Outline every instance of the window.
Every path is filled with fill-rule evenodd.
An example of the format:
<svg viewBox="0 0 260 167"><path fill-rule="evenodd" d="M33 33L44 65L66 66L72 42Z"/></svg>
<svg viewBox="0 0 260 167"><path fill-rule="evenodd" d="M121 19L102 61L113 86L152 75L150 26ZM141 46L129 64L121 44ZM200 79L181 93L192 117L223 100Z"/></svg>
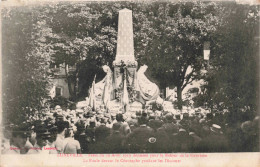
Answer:
<svg viewBox="0 0 260 167"><path fill-rule="evenodd" d="M56 90L56 96L62 96L62 88L60 87L56 87L55 92Z"/></svg>

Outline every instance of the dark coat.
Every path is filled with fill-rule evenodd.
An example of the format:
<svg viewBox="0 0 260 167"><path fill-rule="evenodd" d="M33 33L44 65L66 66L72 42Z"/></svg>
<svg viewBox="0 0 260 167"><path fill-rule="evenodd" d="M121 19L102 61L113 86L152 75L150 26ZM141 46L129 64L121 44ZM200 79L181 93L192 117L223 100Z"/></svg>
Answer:
<svg viewBox="0 0 260 167"><path fill-rule="evenodd" d="M127 148L129 152L134 153L145 153L150 152L149 147L149 138L154 137L154 132L152 128L145 126L141 126L137 128L131 133L127 136Z"/></svg>

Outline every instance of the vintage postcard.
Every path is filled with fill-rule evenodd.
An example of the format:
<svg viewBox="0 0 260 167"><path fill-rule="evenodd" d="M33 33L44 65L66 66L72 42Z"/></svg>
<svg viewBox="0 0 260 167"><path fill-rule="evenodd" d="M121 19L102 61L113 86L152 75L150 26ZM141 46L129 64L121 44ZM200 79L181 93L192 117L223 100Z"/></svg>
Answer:
<svg viewBox="0 0 260 167"><path fill-rule="evenodd" d="M1 154L0 166L253 166L260 166L259 141L259 30L260 7L258 1L229 0L225 1L179 1L175 0L159 1L152 0L134 1L8 1L2 1L1 10Z"/></svg>

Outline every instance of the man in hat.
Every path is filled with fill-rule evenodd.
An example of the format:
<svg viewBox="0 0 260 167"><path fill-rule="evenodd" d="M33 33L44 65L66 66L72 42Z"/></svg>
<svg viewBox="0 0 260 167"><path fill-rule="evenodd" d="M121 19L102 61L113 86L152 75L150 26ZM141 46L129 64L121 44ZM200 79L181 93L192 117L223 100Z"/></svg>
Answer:
<svg viewBox="0 0 260 167"><path fill-rule="evenodd" d="M85 131L86 141L85 139L87 147L88 148L84 148L87 149L84 151L89 152L89 146L90 148L92 144L93 145L95 141L95 137L96 123L95 117L91 117L93 118L90 120L90 122Z"/></svg>
<svg viewBox="0 0 260 167"><path fill-rule="evenodd" d="M58 122L57 121L56 127L57 125L57 136L55 142L55 146L57 149L58 153L63 153L63 149L64 147L63 143L65 136L65 132L68 127L69 127L68 122L62 121Z"/></svg>
<svg viewBox="0 0 260 167"><path fill-rule="evenodd" d="M100 125L99 127L96 127L95 132L95 142L93 143L89 146L90 152L91 153L107 153L108 149L107 151L107 146L108 144L106 143L106 139L109 135L110 137L110 128L109 128L104 125Z"/></svg>
<svg viewBox="0 0 260 167"><path fill-rule="evenodd" d="M133 132L128 135L126 140L127 140L128 147L128 151L132 153L146 153L151 151L151 149L149 147L149 138L154 137L154 133L153 129L147 126L148 120L148 118L143 116L141 116L138 121L138 122L140 126L133 131Z"/></svg>
<svg viewBox="0 0 260 167"><path fill-rule="evenodd" d="M124 115L120 113L116 115L116 119L117 123L119 123L121 125L120 130L121 134L126 136L127 134L131 133L131 130L127 122L124 122L123 116Z"/></svg>
<svg viewBox="0 0 260 167"><path fill-rule="evenodd" d="M174 123L173 115L171 113L167 113L169 114L166 114L165 118L165 122L162 126L163 129L164 127L164 129L169 136L170 138L170 135L174 134L172 133L177 133L179 129L179 126L178 125Z"/></svg>
<svg viewBox="0 0 260 167"><path fill-rule="evenodd" d="M183 118L180 122L180 124L185 130L189 131L190 125L191 125L191 121L189 119L189 114L187 113L183 113Z"/></svg>
<svg viewBox="0 0 260 167"><path fill-rule="evenodd" d="M106 139L107 147L109 153L124 153L126 151L125 148L125 136L121 134L119 130L121 126L120 123L114 123L113 126L112 130L112 134Z"/></svg>
<svg viewBox="0 0 260 167"><path fill-rule="evenodd" d="M12 131L12 133L10 141L10 148L5 151L5 154L21 154L21 151L24 147L27 139L27 135L26 130L23 126L21 127L15 126Z"/></svg>
<svg viewBox="0 0 260 167"><path fill-rule="evenodd" d="M220 126L216 124L213 124L210 128L210 134L203 138L199 145L199 150L197 151L204 152L226 152L228 149L228 142L222 131Z"/></svg>
<svg viewBox="0 0 260 167"><path fill-rule="evenodd" d="M64 154L79 154L81 153L81 149L79 141L75 140L74 137L73 129L71 128L70 128L66 130L64 142L64 144L63 142L64 146L63 150Z"/></svg>
<svg viewBox="0 0 260 167"><path fill-rule="evenodd" d="M76 124L77 128L77 131L74 136L75 140L79 141L81 148L81 152L83 153L87 153L88 148L87 146L88 142L87 141L87 137L85 133L85 125L82 123L78 123Z"/></svg>
<svg viewBox="0 0 260 167"><path fill-rule="evenodd" d="M50 133L50 139L49 137L47 147L50 148L51 148L53 149L50 149L50 154L56 154L59 152L55 149L54 148L56 148L55 145L55 141L57 137L57 126L56 126L53 124L49 124L48 126L48 130Z"/></svg>
<svg viewBox="0 0 260 167"><path fill-rule="evenodd" d="M49 154L49 150L44 148L47 147L48 141L48 140L50 137L50 132L48 132L47 127L44 125L40 125L36 127L36 141L35 145L31 148L30 149L27 154Z"/></svg>
<svg viewBox="0 0 260 167"><path fill-rule="evenodd" d="M138 122L137 118L135 114L132 114L130 118L129 116L129 120L128 118L126 122L128 123L128 124L132 132L137 126L138 128Z"/></svg>
<svg viewBox="0 0 260 167"><path fill-rule="evenodd" d="M177 113L174 115L176 124L180 126L181 116L179 113Z"/></svg>
<svg viewBox="0 0 260 167"><path fill-rule="evenodd" d="M192 138L185 129L181 128L180 128L178 133L176 137L177 137L178 143L177 151L180 152L188 152L190 150L192 142Z"/></svg>

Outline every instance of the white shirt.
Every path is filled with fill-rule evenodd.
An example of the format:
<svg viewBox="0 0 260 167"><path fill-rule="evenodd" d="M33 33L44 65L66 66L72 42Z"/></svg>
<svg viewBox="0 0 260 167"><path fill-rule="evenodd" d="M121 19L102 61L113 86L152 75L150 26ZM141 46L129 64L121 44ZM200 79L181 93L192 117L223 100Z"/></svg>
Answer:
<svg viewBox="0 0 260 167"><path fill-rule="evenodd" d="M67 137L69 138L65 138L64 141L64 146L63 150L65 154L77 154L77 150L78 150L82 149L80 147L80 143L78 141L71 137Z"/></svg>
<svg viewBox="0 0 260 167"><path fill-rule="evenodd" d="M55 142L54 143L54 144L57 149L58 153L63 153L64 145L64 136L60 135L62 134L57 134L57 137Z"/></svg>

